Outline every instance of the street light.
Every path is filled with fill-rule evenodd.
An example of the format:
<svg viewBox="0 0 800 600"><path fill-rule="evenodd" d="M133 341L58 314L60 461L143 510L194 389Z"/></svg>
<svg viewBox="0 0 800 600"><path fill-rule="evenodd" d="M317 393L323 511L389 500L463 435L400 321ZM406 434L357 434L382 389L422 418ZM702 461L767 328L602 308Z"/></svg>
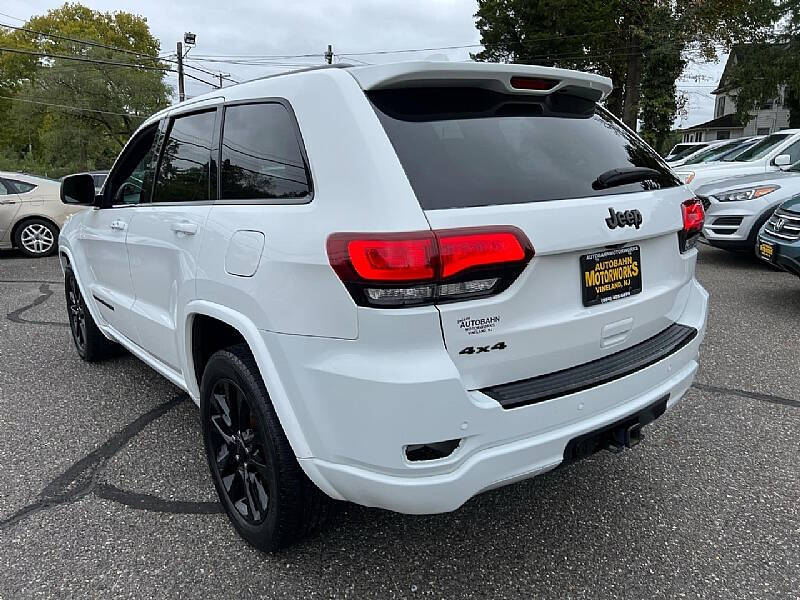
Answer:
<svg viewBox="0 0 800 600"><path fill-rule="evenodd" d="M177 41L177 73L178 79L179 101L183 102L185 100L184 83L184 75L183 60L190 50L196 43L196 34L189 32L184 32L183 42L187 47L185 54L183 51L182 43Z"/></svg>

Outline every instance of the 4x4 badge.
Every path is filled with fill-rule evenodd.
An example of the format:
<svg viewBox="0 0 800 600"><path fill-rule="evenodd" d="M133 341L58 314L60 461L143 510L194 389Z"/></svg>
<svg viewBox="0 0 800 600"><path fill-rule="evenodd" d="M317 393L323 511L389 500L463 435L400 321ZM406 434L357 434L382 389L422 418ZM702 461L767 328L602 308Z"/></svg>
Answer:
<svg viewBox="0 0 800 600"><path fill-rule="evenodd" d="M634 226L638 230L643 221L642 215L638 209L628 210L623 212L617 211L610 207L609 209L610 217L605 219L607 225L611 230L617 227Z"/></svg>

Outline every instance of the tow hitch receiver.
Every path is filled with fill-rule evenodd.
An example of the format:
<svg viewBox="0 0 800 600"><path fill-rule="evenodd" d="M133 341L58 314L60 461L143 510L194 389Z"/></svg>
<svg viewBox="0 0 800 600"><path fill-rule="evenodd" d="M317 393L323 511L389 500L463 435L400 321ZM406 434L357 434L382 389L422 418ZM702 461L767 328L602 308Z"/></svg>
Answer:
<svg viewBox="0 0 800 600"><path fill-rule="evenodd" d="M567 444L564 453L564 464L584 458L604 449L608 450L613 453L619 453L627 448L631 448L639 444L643 439L642 427L650 423L659 417L666 411L666 407L669 396L664 396L658 400L637 413L605 427L588 433L573 439Z"/></svg>
<svg viewBox="0 0 800 600"><path fill-rule="evenodd" d="M613 439L609 444L607 449L615 453L621 452L625 448L631 448L639 444L643 438L641 423L637 422L629 425L623 425L616 428L612 431Z"/></svg>

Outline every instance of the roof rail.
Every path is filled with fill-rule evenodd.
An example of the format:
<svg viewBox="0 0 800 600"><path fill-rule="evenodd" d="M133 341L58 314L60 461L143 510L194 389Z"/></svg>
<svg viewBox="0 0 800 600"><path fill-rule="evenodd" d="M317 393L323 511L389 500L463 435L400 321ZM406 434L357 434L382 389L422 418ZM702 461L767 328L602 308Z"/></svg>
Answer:
<svg viewBox="0 0 800 600"><path fill-rule="evenodd" d="M319 70L352 68L355 65L348 63L337 63L335 64L330 64L316 65L304 68L291 70L258 77L241 82L235 85L241 85L255 81L259 81L281 76L306 72ZM231 88L236 86L227 86Z"/></svg>

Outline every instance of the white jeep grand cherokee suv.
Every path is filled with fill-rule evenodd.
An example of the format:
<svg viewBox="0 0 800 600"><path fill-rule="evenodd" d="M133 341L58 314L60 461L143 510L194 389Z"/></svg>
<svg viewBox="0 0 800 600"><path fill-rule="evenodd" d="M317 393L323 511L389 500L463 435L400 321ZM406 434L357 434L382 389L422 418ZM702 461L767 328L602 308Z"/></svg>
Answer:
<svg viewBox="0 0 800 600"><path fill-rule="evenodd" d="M315 69L270 77L230 87L170 108L148 119L123 149L99 198L88 175L69 177L61 186L64 202L95 204L70 220L59 239L70 321L77 352L88 361L105 358L121 345L183 389L199 405L209 465L221 501L237 530L256 547L271 550L292 542L321 520L332 498L408 513L450 512L480 492L539 474L604 448L618 449L639 443L642 428L675 404L692 384L706 321L707 294L695 279L695 239L703 226L703 208L650 148L596 103L612 90L609 79L572 71L514 65L413 62L376 66Z"/></svg>

